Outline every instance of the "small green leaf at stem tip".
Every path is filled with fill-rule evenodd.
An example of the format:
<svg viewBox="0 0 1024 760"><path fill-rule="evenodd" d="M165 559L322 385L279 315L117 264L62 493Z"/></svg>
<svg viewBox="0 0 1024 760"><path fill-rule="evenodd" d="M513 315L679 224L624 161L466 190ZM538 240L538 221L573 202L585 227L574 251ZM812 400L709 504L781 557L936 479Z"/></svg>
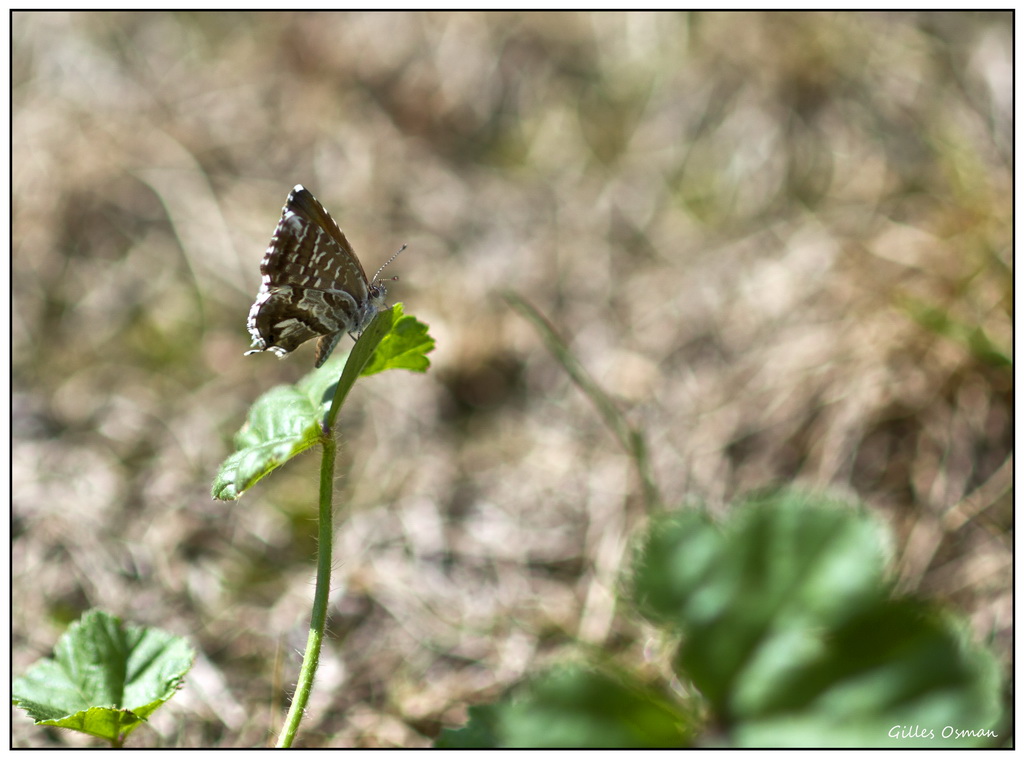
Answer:
<svg viewBox="0 0 1024 760"><path fill-rule="evenodd" d="M431 365L426 355L434 349L436 341L429 335L428 326L409 315L404 315L401 302L392 307L393 321L391 328L382 338L369 361L362 371L362 376L367 376L390 369L403 369L424 373Z"/></svg>

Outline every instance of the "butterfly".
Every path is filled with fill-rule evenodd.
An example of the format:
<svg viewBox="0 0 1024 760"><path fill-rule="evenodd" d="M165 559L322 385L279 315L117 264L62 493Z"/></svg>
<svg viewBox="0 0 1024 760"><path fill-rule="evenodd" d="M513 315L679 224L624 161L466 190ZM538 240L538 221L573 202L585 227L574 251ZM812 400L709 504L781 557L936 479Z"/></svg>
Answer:
<svg viewBox="0 0 1024 760"><path fill-rule="evenodd" d="M247 327L252 337L252 347L245 355L271 350L281 358L309 339L317 337L315 366L319 368L326 362L344 332L354 338L366 328L380 310L385 309L386 286L378 278L380 272L403 250L405 246L378 270L372 281L367 276L351 245L335 221L314 196L300 184L289 193L279 222L260 266L262 281L248 317Z"/></svg>

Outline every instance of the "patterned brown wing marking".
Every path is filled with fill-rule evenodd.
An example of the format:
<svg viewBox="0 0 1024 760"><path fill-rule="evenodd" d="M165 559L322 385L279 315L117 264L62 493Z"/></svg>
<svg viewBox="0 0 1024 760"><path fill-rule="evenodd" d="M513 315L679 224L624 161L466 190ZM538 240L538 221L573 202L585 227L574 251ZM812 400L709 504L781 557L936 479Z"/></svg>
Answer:
<svg viewBox="0 0 1024 760"><path fill-rule="evenodd" d="M296 307L302 296L301 289L285 286L268 290L259 297L251 310L249 319L250 331L256 339L257 350L280 349L274 352L282 355L293 350L302 343L321 334L312 323L309 312Z"/></svg>
<svg viewBox="0 0 1024 760"><path fill-rule="evenodd" d="M365 297L367 285L357 261L344 255L338 243L324 231L305 222L293 213L286 210L261 265L261 271L269 287L291 285L322 290L346 290L359 299Z"/></svg>
<svg viewBox="0 0 1024 760"><path fill-rule="evenodd" d="M280 219L260 267L263 275L260 290L249 314L248 328L253 340L253 348L246 354L270 350L282 357L310 338L320 337L317 346L317 366L324 364L342 333L360 332L385 304L386 290L382 284L371 286L358 259L338 225L311 193L298 184L289 195Z"/></svg>
<svg viewBox="0 0 1024 760"><path fill-rule="evenodd" d="M297 186L290 194L286 202L285 209L291 211L328 234L354 263L364 283L368 281L365 273L351 245L337 223L313 195L307 189Z"/></svg>
<svg viewBox="0 0 1024 760"><path fill-rule="evenodd" d="M313 240L305 244L309 247L308 258L314 270L322 278L322 284L314 286L326 290L344 290L361 301L365 298L369 285L365 272L351 245L335 221L310 192L303 190L293 191L286 204L284 212L285 217L290 212L303 221L297 223L308 228L312 226L316 233ZM307 252L299 251L300 259Z"/></svg>
<svg viewBox="0 0 1024 760"><path fill-rule="evenodd" d="M339 331L333 334L321 336L316 343L315 356L315 367L319 368L326 362L340 339L343 333Z"/></svg>
<svg viewBox="0 0 1024 760"><path fill-rule="evenodd" d="M291 351L307 340L323 335L348 331L351 325L357 324L358 307L354 299L346 293L338 291L323 291L295 286L282 286L269 289L266 303L254 305L255 328L264 341L264 348L279 347L286 353Z"/></svg>

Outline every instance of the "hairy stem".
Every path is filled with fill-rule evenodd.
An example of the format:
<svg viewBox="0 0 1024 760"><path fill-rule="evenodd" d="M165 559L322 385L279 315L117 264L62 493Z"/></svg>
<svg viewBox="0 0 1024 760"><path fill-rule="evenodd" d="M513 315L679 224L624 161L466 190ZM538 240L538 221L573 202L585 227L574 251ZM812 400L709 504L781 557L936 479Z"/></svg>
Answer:
<svg viewBox="0 0 1024 760"><path fill-rule="evenodd" d="M335 421L345 398L371 358L376 348L393 323L393 311L390 309L380 313L358 340L350 353L335 390L331 405L322 422L321 444L323 449L320 478L320 494L318 524L319 547L314 602L306 648L294 696L277 746L284 749L291 746L307 705L318 664L326 624L332 560L333 532L333 493L334 473L337 444L334 435Z"/></svg>
<svg viewBox="0 0 1024 760"><path fill-rule="evenodd" d="M322 440L323 452L320 477L319 524L319 546L314 600L307 643L296 689L277 747L282 748L291 747L310 695L318 663L326 624L332 561L333 521L332 503L336 445L332 429L326 428Z"/></svg>

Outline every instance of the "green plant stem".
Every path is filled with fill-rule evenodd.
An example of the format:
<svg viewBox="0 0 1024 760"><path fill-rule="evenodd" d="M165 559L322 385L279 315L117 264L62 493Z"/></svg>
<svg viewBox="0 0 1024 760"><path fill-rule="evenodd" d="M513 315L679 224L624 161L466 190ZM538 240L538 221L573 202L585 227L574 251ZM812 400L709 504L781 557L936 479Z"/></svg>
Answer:
<svg viewBox="0 0 1024 760"><path fill-rule="evenodd" d="M291 746L308 701L318 664L326 624L332 560L333 532L333 485L337 443L334 437L334 425L342 403L371 358L375 349L392 325L393 311L389 310L380 313L358 340L350 353L335 390L331 405L322 423L321 444L323 448L320 479L320 492L318 529L319 545L314 601L307 644L294 696L277 747L286 748Z"/></svg>
<svg viewBox="0 0 1024 760"><path fill-rule="evenodd" d="M315 593L307 644L295 692L277 747L282 748L291 747L310 695L318 663L326 624L332 561L333 521L333 491L334 471L337 445L331 428L325 426L322 442L323 452L320 479L319 524L319 544Z"/></svg>
<svg viewBox="0 0 1024 760"><path fill-rule="evenodd" d="M333 532L333 486L337 443L334 436L335 422L345 398L373 356L375 350L394 323L394 308L378 313L368 328L362 333L351 351L335 387L331 405L321 424L320 443L323 449L320 478L320 492L318 529L319 543L316 584L308 638L296 690L277 745L278 749L291 747L310 695L318 664L326 624L332 560Z"/></svg>

